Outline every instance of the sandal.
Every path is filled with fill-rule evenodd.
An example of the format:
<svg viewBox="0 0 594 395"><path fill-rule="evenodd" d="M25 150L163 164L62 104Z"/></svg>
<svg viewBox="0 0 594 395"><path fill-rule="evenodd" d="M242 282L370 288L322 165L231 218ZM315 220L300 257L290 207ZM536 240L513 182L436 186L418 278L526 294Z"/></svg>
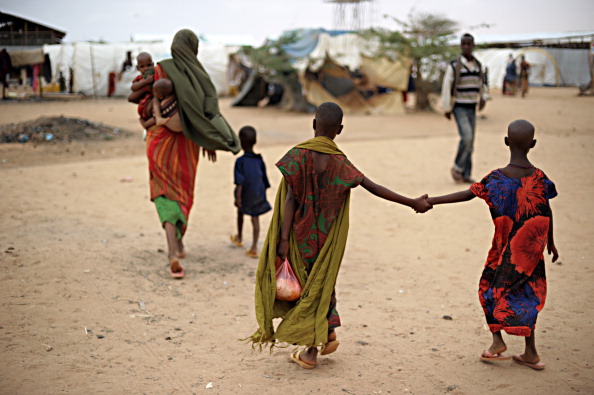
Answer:
<svg viewBox="0 0 594 395"><path fill-rule="evenodd" d="M237 247L243 247L243 243L242 242L238 240L237 235L234 234L230 236L230 238L231 242Z"/></svg>
<svg viewBox="0 0 594 395"><path fill-rule="evenodd" d="M300 356L303 350L295 349L292 353L290 357L292 361L296 363L300 366L305 369L311 369L315 368L315 364L310 364L300 359Z"/></svg>
<svg viewBox="0 0 594 395"><path fill-rule="evenodd" d="M246 254L247 256L251 258L257 259L259 258L259 254L256 251L248 250L247 249Z"/></svg>

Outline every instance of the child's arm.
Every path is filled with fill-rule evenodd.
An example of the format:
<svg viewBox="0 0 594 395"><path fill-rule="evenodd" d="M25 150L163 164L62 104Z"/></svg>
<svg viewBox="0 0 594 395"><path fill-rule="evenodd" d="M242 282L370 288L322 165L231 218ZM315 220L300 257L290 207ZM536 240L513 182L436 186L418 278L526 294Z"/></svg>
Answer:
<svg viewBox="0 0 594 395"><path fill-rule="evenodd" d="M146 92L142 90L137 90L139 91L133 91L128 97L128 101L134 103L138 104Z"/></svg>
<svg viewBox="0 0 594 395"><path fill-rule="evenodd" d="M549 255L553 254L552 262L556 262L558 258L559 255L554 242L553 231L553 214L551 209L550 221L548 235L547 249Z"/></svg>
<svg viewBox="0 0 594 395"><path fill-rule="evenodd" d="M475 196L469 189L464 191L456 192L451 194L434 197L427 198L427 201L431 206L439 204L445 204L463 202L468 201L474 198Z"/></svg>
<svg viewBox="0 0 594 395"><path fill-rule="evenodd" d="M241 206L242 201L241 200L242 190L243 186L241 185L236 185L235 196L235 201L234 203L237 208L240 208Z"/></svg>
<svg viewBox="0 0 594 395"><path fill-rule="evenodd" d="M153 101L153 114L156 120L156 125L160 126L164 125L170 118L164 118L162 117L160 100L159 100L155 98Z"/></svg>
<svg viewBox="0 0 594 395"><path fill-rule="evenodd" d="M147 129L155 125L155 118L152 117L146 120L145 120L141 118L139 120L144 129Z"/></svg>
<svg viewBox="0 0 594 395"><path fill-rule="evenodd" d="M291 187L287 185L288 190L285 202L282 225L281 230L281 236L279 244L277 251L277 255L283 260L287 257L289 249L289 238L296 206L294 195Z"/></svg>
<svg viewBox="0 0 594 395"><path fill-rule="evenodd" d="M150 74L147 78L143 78L136 82L133 82L131 86L131 90L134 92L141 90L146 86L152 84L154 81L154 76Z"/></svg>
<svg viewBox="0 0 594 395"><path fill-rule="evenodd" d="M427 195L424 195L415 199L409 198L396 193L385 187L375 183L368 178L364 177L361 185L368 191L375 195L375 196L413 208L417 212L423 213L431 209L431 205L426 202Z"/></svg>

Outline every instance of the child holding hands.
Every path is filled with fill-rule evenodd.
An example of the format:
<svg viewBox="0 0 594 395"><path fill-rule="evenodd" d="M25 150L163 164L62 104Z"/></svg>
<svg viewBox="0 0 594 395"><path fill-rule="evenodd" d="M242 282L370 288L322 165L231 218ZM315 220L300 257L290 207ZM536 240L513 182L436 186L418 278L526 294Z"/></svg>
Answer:
<svg viewBox="0 0 594 395"><path fill-rule="evenodd" d="M469 190L426 199L430 205L453 203L472 200L475 196L487 201L495 227L495 234L479 284L479 299L493 337L492 345L479 357L485 361L508 360L512 358L503 354L507 349L500 330L512 335L525 336L525 352L512 357L516 362L537 370L544 369L545 365L540 359L535 346L535 326L538 313L542 310L546 297L546 278L543 252L546 246L553 263L559 258L553 235L553 216L549 201L557 195L554 183L539 169L533 166L528 159L528 152L535 146L534 127L529 121L517 120L509 125L505 144L510 148L510 160L508 166L492 171L479 182L472 185Z"/></svg>

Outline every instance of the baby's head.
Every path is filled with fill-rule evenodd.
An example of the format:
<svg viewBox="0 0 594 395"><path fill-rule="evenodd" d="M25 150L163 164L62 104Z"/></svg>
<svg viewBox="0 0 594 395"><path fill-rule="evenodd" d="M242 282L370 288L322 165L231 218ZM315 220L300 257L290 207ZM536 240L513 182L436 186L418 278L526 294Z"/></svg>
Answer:
<svg viewBox="0 0 594 395"><path fill-rule="evenodd" d="M174 89L172 81L166 78L162 78L154 82L153 87L153 94L157 99L161 100L174 94Z"/></svg>
<svg viewBox="0 0 594 395"><path fill-rule="evenodd" d="M137 55L137 65L136 67L139 72L143 75L148 71L152 69L153 69L154 65L152 58L150 54L146 52L142 52Z"/></svg>
<svg viewBox="0 0 594 395"><path fill-rule="evenodd" d="M318 106L313 123L313 127L315 131L315 136L325 136L334 139L336 135L340 134L343 128L342 122L343 112L339 105L331 102L327 102Z"/></svg>
<svg viewBox="0 0 594 395"><path fill-rule="evenodd" d="M249 126L245 126L240 129L239 133L239 137L242 149L245 151L249 151L253 150L253 147L256 143L256 131L253 127Z"/></svg>
<svg viewBox="0 0 594 395"><path fill-rule="evenodd" d="M534 138L535 128L531 123L525 120L515 120L508 127L508 132L505 138L505 144L509 146L511 150L517 149L527 153L532 148L534 148L536 141Z"/></svg>

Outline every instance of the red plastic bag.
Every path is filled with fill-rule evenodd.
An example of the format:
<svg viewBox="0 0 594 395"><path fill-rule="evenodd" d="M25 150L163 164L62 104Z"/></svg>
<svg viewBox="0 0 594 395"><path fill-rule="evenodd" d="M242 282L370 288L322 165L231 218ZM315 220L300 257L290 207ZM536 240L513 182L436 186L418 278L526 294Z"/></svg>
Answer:
<svg viewBox="0 0 594 395"><path fill-rule="evenodd" d="M284 261L280 262L280 258L277 257L276 265L276 299L282 301L296 301L301 297L302 288L292 269L287 257Z"/></svg>

